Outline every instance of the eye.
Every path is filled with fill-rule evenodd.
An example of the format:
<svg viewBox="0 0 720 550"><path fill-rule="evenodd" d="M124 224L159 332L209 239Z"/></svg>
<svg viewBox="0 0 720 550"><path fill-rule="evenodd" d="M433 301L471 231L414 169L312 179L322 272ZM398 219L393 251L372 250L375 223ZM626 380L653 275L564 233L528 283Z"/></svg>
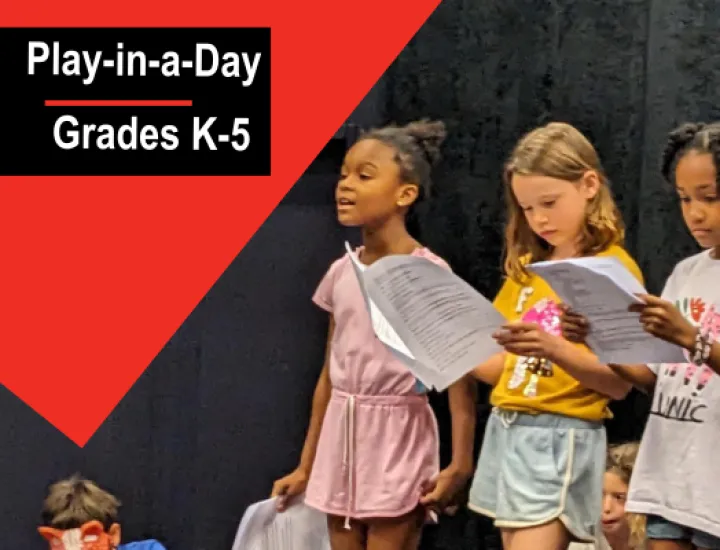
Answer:
<svg viewBox="0 0 720 550"><path fill-rule="evenodd" d="M366 181L372 179L373 177L371 174L363 172L362 171L359 175L360 179L364 181Z"/></svg>
<svg viewBox="0 0 720 550"><path fill-rule="evenodd" d="M681 202L686 203L690 202L690 198L686 196L680 195L678 195L678 198Z"/></svg>
<svg viewBox="0 0 720 550"><path fill-rule="evenodd" d="M711 195L703 198L704 201L708 203L712 203L718 200L716 195Z"/></svg>
<svg viewBox="0 0 720 550"><path fill-rule="evenodd" d="M554 199L552 200L547 200L542 202L541 205L545 208L550 208L554 205L556 201Z"/></svg>
<svg viewBox="0 0 720 550"><path fill-rule="evenodd" d="M528 213L526 212L530 212L532 209L532 207L523 207L521 206L522 211Z"/></svg>

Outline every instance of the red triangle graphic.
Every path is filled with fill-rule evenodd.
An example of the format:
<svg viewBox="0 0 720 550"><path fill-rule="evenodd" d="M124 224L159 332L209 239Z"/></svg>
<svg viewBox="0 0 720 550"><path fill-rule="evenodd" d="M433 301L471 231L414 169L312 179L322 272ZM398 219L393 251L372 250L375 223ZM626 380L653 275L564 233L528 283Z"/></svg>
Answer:
<svg viewBox="0 0 720 550"><path fill-rule="evenodd" d="M331 0L193 3L129 1L116 5L85 0L58 3L6 2L0 8L0 20L4 26L116 26L270 26L272 30L272 176L268 178L138 177L0 178L0 223L2 268L0 272L0 382L80 446L86 443L327 142L435 8L440 0L364 0L360 3Z"/></svg>

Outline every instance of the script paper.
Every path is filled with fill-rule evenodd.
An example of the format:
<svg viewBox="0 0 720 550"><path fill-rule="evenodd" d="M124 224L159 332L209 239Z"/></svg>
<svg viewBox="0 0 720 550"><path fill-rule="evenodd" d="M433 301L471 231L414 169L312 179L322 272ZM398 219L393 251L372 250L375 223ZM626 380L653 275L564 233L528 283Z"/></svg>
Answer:
<svg viewBox="0 0 720 550"><path fill-rule="evenodd" d="M370 315L373 328L379 340L401 361L405 364L424 386L428 388L436 387L439 377L434 374L432 370L420 363L414 356L405 343L398 335L387 319L378 308L374 301L368 297L363 274L368 267L361 263L347 242L346 248L350 256L365 301Z"/></svg>
<svg viewBox="0 0 720 550"><path fill-rule="evenodd" d="M681 348L652 336L645 331L639 321L639 314L628 311L629 305L642 302L636 295L647 293L643 286L617 259L610 257L590 257L534 263L528 266L528 270L535 273L546 281L560 298L574 310L586 317L591 325L587 343L603 363L626 364L676 362L685 362Z"/></svg>
<svg viewBox="0 0 720 550"><path fill-rule="evenodd" d="M373 325L380 340L406 359L407 367L427 386L442 391L502 349L491 336L506 320L495 308L490 301L453 273L424 258L408 255L388 256L369 266L362 266L351 252L360 284L372 314L374 306L382 318L382 323L373 318Z"/></svg>
<svg viewBox="0 0 720 550"><path fill-rule="evenodd" d="M285 511L281 513L276 510L276 499L268 499L249 506L242 519L233 545L232 550L330 550L329 536L327 529L327 520L324 514L308 507L301 502L292 505Z"/></svg>

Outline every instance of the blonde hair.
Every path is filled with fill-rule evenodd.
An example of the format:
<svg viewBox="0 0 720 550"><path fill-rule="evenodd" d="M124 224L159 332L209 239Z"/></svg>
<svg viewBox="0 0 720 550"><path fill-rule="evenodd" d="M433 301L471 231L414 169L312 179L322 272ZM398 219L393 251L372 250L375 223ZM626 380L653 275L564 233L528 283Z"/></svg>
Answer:
<svg viewBox="0 0 720 550"><path fill-rule="evenodd" d="M555 122L535 129L521 138L504 167L504 175L507 215L505 235L505 257L504 266L506 274L518 283L524 282L529 277L524 265L531 262L546 260L552 251L531 229L511 187L512 175L539 175L577 183L589 170L595 172L600 181L600 187L597 193L588 203L581 243L581 254L594 255L624 241L624 226L621 215L614 201L597 153L594 147L582 133L569 124Z"/></svg>
<svg viewBox="0 0 720 550"><path fill-rule="evenodd" d="M115 496L105 491L93 482L82 478L77 474L68 479L57 482L49 487L48 494L43 504L42 519L45 526L61 529L69 529L78 528L90 521L96 520L101 522L107 531L117 520L120 503Z"/></svg>
<svg viewBox="0 0 720 550"><path fill-rule="evenodd" d="M635 442L621 444L610 446L607 454L606 471L617 475L625 484L629 485L639 448L639 444ZM631 548L636 549L644 548L646 541L646 520L645 516L640 514L628 513L627 517L630 530L630 538L629 543Z"/></svg>

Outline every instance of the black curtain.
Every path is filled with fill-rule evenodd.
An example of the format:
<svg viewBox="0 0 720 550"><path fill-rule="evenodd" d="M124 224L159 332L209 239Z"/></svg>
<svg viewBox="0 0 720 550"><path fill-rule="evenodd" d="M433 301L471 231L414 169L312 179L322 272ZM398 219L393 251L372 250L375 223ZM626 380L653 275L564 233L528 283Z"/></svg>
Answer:
<svg viewBox="0 0 720 550"><path fill-rule="evenodd" d="M715 41L720 25L720 2L691 0L444 0L358 111L360 125L433 117L447 121L450 131L444 162L439 171L433 197L419 212L421 238L479 290L493 295L500 281L501 227L503 220L500 174L501 164L521 133L550 120L567 120L586 132L599 149L628 226L628 247L643 268L651 291L658 292L675 262L696 250L684 228L673 197L657 173L657 158L668 129L685 119L719 119L716 90L720 89L720 51ZM336 227L331 191L345 144L342 132L327 147L87 445L80 450L5 389L0 389L0 417L3 425L0 446L0 535L2 548L46 548L35 531L44 490L50 481L81 471L121 497L123 526L126 539L158 538L173 550L228 550L241 516L247 505L268 495L272 481L296 465L307 423L310 397L322 360L327 318L310 303L310 296L329 263L342 252L342 240L357 237ZM463 510L427 531L423 546L427 550L498 548L498 538L487 522ZM615 405L616 418L607 424L612 441L640 437L648 403L635 396ZM443 435L443 460L449 459L449 421L445 396L433 396ZM481 392L480 417L487 416L486 394Z"/></svg>

